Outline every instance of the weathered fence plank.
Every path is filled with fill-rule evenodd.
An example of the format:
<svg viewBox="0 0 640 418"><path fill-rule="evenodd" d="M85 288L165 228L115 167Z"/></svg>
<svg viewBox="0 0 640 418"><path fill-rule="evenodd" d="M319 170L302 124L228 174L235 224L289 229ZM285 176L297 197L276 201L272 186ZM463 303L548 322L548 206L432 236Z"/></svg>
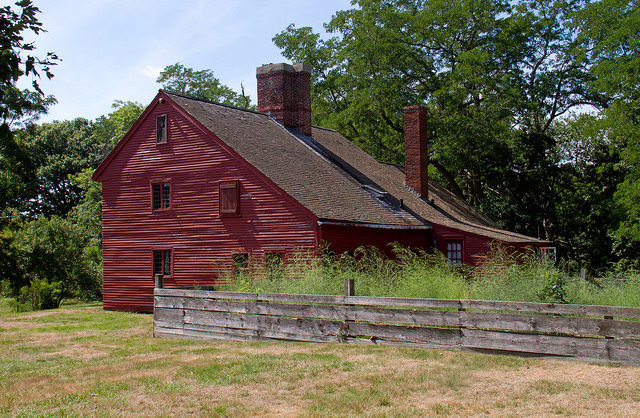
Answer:
<svg viewBox="0 0 640 418"><path fill-rule="evenodd" d="M266 303L251 301L235 301L188 298L173 298L167 297L157 299L156 306L162 308L167 308L259 314L266 315L297 316L301 317L346 320L432 325L439 326L458 326L460 319L457 311L392 309L362 306L336 305L315 305L289 304L273 302Z"/></svg>
<svg viewBox="0 0 640 418"><path fill-rule="evenodd" d="M191 338L209 340L239 339L252 340L274 339L319 342L337 342L361 344L409 344L424 347L447 347L504 351L625 362L640 363L640 321L613 318L638 318L640 310L635 308L486 301L356 297L312 295L287 295L202 291L175 289L155 289L154 335L175 338Z"/></svg>
<svg viewBox="0 0 640 418"><path fill-rule="evenodd" d="M479 312L461 312L460 325L467 328L479 328L499 330L520 331L602 337L611 337L635 339L640 338L640 323L636 322L590 318L566 317L501 313Z"/></svg>
<svg viewBox="0 0 640 418"><path fill-rule="evenodd" d="M522 334L481 330L463 329L462 346L468 348L473 348L499 350L561 356L586 358L628 362L640 360L640 345L634 341L622 341L603 339L531 334Z"/></svg>

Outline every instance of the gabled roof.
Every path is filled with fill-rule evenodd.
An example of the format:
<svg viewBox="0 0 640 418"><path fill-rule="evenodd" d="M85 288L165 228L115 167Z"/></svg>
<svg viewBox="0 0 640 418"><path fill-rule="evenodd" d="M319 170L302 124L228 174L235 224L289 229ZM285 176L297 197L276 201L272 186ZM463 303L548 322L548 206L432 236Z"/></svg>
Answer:
<svg viewBox="0 0 640 418"><path fill-rule="evenodd" d="M351 222L412 227L424 227L429 226L425 221L405 210L386 202L365 189L355 178L338 167L294 134L285 128L268 115L259 112L249 111L168 92L164 92L169 98L288 194L319 218Z"/></svg>

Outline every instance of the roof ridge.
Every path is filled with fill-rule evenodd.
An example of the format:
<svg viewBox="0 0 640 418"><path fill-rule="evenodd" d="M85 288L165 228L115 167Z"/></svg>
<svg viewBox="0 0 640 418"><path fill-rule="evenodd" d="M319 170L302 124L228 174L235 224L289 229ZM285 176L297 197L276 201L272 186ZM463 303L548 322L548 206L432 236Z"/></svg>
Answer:
<svg viewBox="0 0 640 418"><path fill-rule="evenodd" d="M238 107L201 98L173 91L165 89L159 89L159 91L164 93L170 95L181 97L187 99L206 103L223 107L231 109L255 114L263 116L269 116L268 114L254 110L243 108Z"/></svg>

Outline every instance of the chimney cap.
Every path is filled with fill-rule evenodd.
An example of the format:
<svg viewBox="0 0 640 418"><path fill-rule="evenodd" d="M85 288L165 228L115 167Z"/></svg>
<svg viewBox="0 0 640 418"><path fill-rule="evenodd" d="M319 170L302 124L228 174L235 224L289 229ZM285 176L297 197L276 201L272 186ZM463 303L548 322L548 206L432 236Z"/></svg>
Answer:
<svg viewBox="0 0 640 418"><path fill-rule="evenodd" d="M405 106L403 110L405 112L411 112L427 110L426 106L422 105L408 105L410 106Z"/></svg>
<svg viewBox="0 0 640 418"><path fill-rule="evenodd" d="M274 64L267 64L256 68L256 75L268 74L268 73L284 71L289 72L304 72L311 73L311 69L310 65L302 63L297 63L292 65L285 63L278 63Z"/></svg>

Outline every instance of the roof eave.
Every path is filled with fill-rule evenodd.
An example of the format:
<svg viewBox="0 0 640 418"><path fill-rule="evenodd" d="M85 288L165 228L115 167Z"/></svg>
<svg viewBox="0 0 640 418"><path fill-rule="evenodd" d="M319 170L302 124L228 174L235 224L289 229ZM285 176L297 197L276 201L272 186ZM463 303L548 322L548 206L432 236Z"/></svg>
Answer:
<svg viewBox="0 0 640 418"><path fill-rule="evenodd" d="M398 225L390 224L368 223L364 223L347 221L324 219L320 219L316 222L319 226L328 225L336 226L355 227L364 228L381 229L404 230L429 230L433 229L431 225Z"/></svg>

